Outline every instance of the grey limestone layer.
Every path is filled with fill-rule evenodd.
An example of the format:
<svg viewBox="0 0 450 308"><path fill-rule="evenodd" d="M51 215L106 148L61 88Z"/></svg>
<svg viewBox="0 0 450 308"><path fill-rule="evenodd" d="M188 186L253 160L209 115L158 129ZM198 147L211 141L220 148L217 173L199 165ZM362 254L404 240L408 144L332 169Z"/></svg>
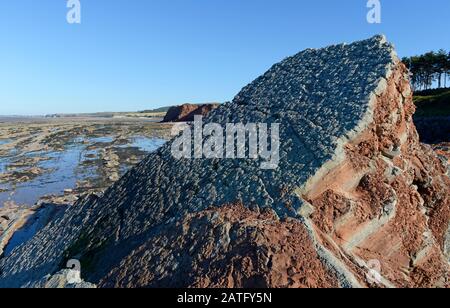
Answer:
<svg viewBox="0 0 450 308"><path fill-rule="evenodd" d="M89 265L83 277L88 281L96 283L126 255L162 226L172 223L187 213L204 210L209 207L241 202L248 207L271 208L281 217L289 216L295 217L303 202L294 191L305 189L330 167L343 158L342 146L357 135L372 121L374 95L382 92L393 66L398 61L393 48L381 35L351 44L342 44L320 49L308 49L277 64L242 90L233 101L213 111L204 119L204 123L219 123L225 127L225 123L280 123L280 166L273 170L264 170L260 168L261 161L250 159L173 159L170 142L130 171L100 198L90 197L69 208L63 217L52 222L31 240L0 261L0 287L19 287L60 271L67 259L77 258Z"/></svg>

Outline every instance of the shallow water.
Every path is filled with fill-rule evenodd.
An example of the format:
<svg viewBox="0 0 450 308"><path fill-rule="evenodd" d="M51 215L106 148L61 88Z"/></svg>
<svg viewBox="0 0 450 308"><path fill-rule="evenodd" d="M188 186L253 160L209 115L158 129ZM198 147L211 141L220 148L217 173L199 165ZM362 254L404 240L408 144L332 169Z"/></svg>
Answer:
<svg viewBox="0 0 450 308"><path fill-rule="evenodd" d="M0 157L0 174L5 173L6 171L6 169L8 162L6 158Z"/></svg>
<svg viewBox="0 0 450 308"><path fill-rule="evenodd" d="M11 187L13 192L0 193L0 204L2 204L6 201L13 201L18 204L33 205L38 201L40 197L51 194L59 195L63 193L64 189L73 188L75 187L77 181L82 178L82 174L77 173L77 168L80 162L80 156L82 152L82 147L73 147L61 152L53 152L36 154L36 153L31 154L32 156L36 155L43 156L50 158L48 161L38 163L37 166L44 169L51 169L52 171L45 173L30 181L18 184L16 187Z"/></svg>
<svg viewBox="0 0 450 308"><path fill-rule="evenodd" d="M7 139L0 139L0 146L5 145L11 142L11 140Z"/></svg>
<svg viewBox="0 0 450 308"><path fill-rule="evenodd" d="M101 137L98 137L88 138L87 141L92 144L99 143L110 143L114 141L114 138L110 136L105 136Z"/></svg>
<svg viewBox="0 0 450 308"><path fill-rule="evenodd" d="M77 138L73 144L68 146L66 150L61 152L37 152L26 154L29 157L45 157L50 159L37 163L38 167L51 170L27 182L21 183L13 187L4 184L2 188L8 187L11 191L0 193L0 208L6 201L13 201L17 204L23 205L32 206L42 197L48 195L62 195L66 189L75 189L78 181L97 176L95 168L83 168L79 165L88 159L86 155L93 155L97 156L99 149L91 150L85 149L90 145L98 143L110 143L115 140L111 137L100 137L96 138L89 138L85 140L82 138ZM160 139L140 137L136 137L131 140L130 144L120 147L134 147L148 153L155 151L166 142ZM11 162L13 158L5 158L0 158L0 173L4 173L7 167ZM122 167L127 170L127 166Z"/></svg>
<svg viewBox="0 0 450 308"><path fill-rule="evenodd" d="M143 151L150 153L158 149L164 145L166 141L162 139L151 138L151 139L143 137L134 137L132 143L123 147L134 147L138 148Z"/></svg>

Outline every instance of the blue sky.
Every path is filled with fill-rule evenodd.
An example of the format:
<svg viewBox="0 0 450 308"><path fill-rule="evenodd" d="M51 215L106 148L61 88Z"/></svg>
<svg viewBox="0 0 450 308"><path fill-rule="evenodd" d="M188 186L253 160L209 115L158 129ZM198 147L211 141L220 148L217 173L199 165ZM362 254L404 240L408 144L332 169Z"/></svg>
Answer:
<svg viewBox="0 0 450 308"><path fill-rule="evenodd" d="M36 114L107 111L134 111L187 102L229 101L244 86L280 60L303 49L362 39L378 33L385 33L389 40L394 42L400 55L407 56L441 48L450 49L449 31L450 27L450 0L382 0L382 23L377 26L366 22L366 0L92 0L80 0L82 7L82 22L79 26L66 23L66 0L0 0L0 114L32 115Z"/></svg>

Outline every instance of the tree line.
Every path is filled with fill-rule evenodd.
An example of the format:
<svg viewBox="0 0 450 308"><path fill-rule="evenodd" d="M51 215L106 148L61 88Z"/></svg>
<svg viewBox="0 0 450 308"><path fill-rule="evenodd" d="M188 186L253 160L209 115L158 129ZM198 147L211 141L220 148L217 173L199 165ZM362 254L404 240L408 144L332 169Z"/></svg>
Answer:
<svg viewBox="0 0 450 308"><path fill-rule="evenodd" d="M419 56L407 57L403 58L402 60L412 73L412 83L415 90L427 90L433 88L433 85L437 85L438 88L447 87L447 82L450 76L450 53L442 49L437 52L432 51Z"/></svg>

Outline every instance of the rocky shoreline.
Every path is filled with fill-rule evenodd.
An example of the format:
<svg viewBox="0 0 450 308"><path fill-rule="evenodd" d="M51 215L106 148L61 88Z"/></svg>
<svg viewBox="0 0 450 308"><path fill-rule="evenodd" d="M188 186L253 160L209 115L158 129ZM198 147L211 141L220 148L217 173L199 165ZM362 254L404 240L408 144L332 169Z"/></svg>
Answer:
<svg viewBox="0 0 450 308"><path fill-rule="evenodd" d="M0 147L0 193L9 198L0 198L0 256L27 241L51 221L80 199L90 194L101 195L110 185L118 180L125 170L137 164L148 153L143 150L130 144L135 136L143 135L160 140L170 138L170 131L171 125L159 124L155 121L99 119L42 119L25 119L19 126L19 119L9 120L0 123L0 140L3 140ZM17 200L17 193L25 194L29 191L16 192L15 189L29 185L39 185L46 186L46 174L51 175L61 162L60 153L72 151L74 140L84 137L85 141L79 143L79 147L85 148L84 152L87 157L73 172L83 172L82 170L97 170L95 176L74 182L72 188L68 182L66 187L61 184L60 193L36 194L35 198L30 198L30 203L25 204ZM57 181L72 176L69 171L65 176L50 181ZM53 167L47 167L52 160L56 160ZM42 185L38 180L42 178Z"/></svg>
<svg viewBox="0 0 450 308"><path fill-rule="evenodd" d="M64 278L60 277L70 260L80 260L82 279L99 287L135 288L150 287L257 287L337 287L398 288L413 287L448 288L450 284L449 230L450 226L450 185L446 149L421 144L413 121L414 107L408 71L398 58L392 45L381 35L368 40L303 51L275 65L266 73L244 88L233 101L214 110L204 119L204 123L280 123L280 165L276 170L261 170L259 160L174 159L171 153L171 141L147 157L100 196L90 195L79 200L50 222L35 236L0 260L0 287L65 286ZM372 275L375 263L377 276Z"/></svg>
<svg viewBox="0 0 450 308"><path fill-rule="evenodd" d="M63 119L29 120L18 125L17 120L0 123L0 140L3 140L0 150L0 207L4 205L19 205L34 206L38 201L50 203L67 204L72 204L81 196L93 193L101 193L122 176L124 172L142 160L152 149L156 149L170 138L171 124L160 124L150 120L107 119Z"/></svg>

